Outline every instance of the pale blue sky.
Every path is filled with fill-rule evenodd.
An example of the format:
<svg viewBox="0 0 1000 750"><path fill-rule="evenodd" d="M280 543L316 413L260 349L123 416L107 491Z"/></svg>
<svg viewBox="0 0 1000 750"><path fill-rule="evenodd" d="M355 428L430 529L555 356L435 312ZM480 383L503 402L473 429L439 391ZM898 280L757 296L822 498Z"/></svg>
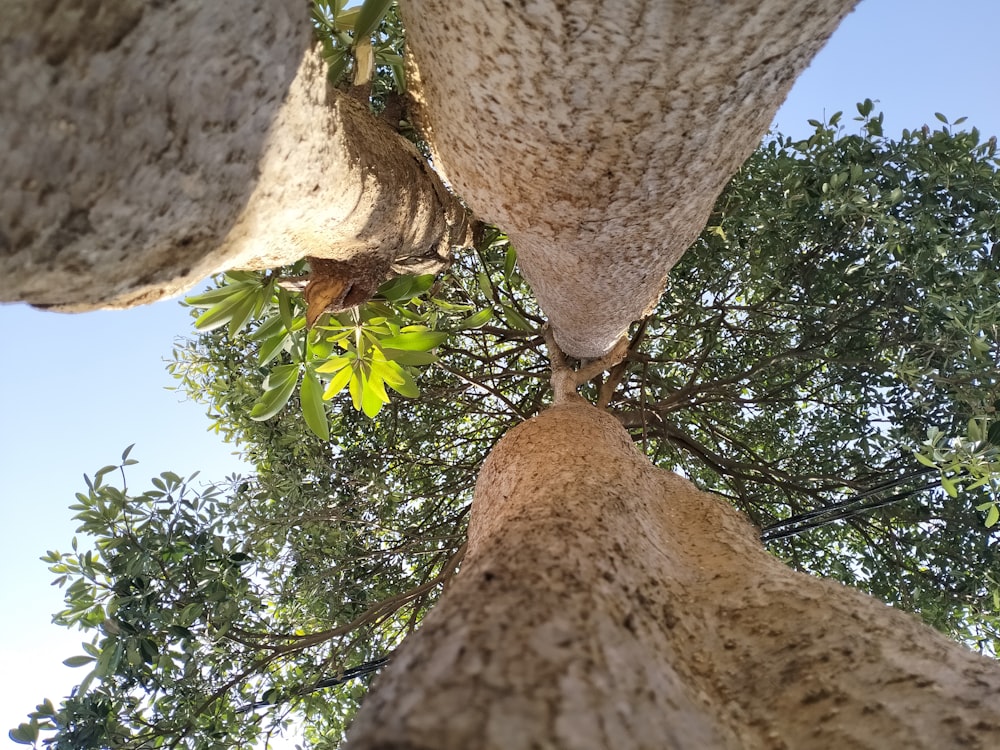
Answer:
<svg viewBox="0 0 1000 750"><path fill-rule="evenodd" d="M148 477L167 469L184 475L200 469L205 479L221 479L239 467L229 448L208 432L202 409L163 389L171 384L163 363L174 337L191 330L186 312L172 301L141 309L70 316L39 312L22 306L0 306L0 341L4 353L0 373L0 523L4 564L0 589L0 747L16 747L6 735L43 696L56 700L85 673L61 667L61 660L79 652L80 637L50 625L50 616L62 603L59 592L48 585L52 577L38 558L48 549L67 549L74 530L67 507L83 486L82 475L117 460L126 445L136 443L130 483L139 488ZM797 83L775 122L786 133L802 135L810 130L804 121L844 110L849 129L856 101L872 97L885 112L885 133L935 123L935 110L954 120L963 115L986 136L1000 133L995 35L1000 26L1000 4L989 0L864 0Z"/></svg>

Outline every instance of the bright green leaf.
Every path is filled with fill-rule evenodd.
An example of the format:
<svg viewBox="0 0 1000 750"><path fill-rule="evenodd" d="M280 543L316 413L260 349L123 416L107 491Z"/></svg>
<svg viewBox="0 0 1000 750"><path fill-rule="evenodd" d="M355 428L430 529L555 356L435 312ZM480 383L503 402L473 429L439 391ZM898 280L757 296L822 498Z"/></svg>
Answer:
<svg viewBox="0 0 1000 750"><path fill-rule="evenodd" d="M373 373L391 385L403 383L402 369L397 363L376 357L372 359L370 364Z"/></svg>
<svg viewBox="0 0 1000 750"><path fill-rule="evenodd" d="M386 392L384 380L373 366L371 371L365 382L365 392L370 391L384 403L389 403L390 400Z"/></svg>
<svg viewBox="0 0 1000 750"><path fill-rule="evenodd" d="M397 336L388 337L380 340L379 344L381 348L397 349L407 351L428 351L442 344L449 337L447 333L425 330L402 333Z"/></svg>
<svg viewBox="0 0 1000 750"><path fill-rule="evenodd" d="M339 393L347 384L351 379L354 373L353 368L347 367L340 370L329 382L323 394L323 399L327 400L331 399Z"/></svg>
<svg viewBox="0 0 1000 750"><path fill-rule="evenodd" d="M404 369L400 368L399 373L403 381L399 383L394 383L390 381L386 381L390 387L401 395L408 398L419 398L420 392L412 376Z"/></svg>
<svg viewBox="0 0 1000 750"><path fill-rule="evenodd" d="M362 405L363 377L360 367L349 370L351 376L349 380L349 390L352 400L353 408L357 411L361 411Z"/></svg>
<svg viewBox="0 0 1000 750"><path fill-rule="evenodd" d="M315 367L315 371L319 373L335 373L352 364L356 360L356 355L352 352L344 355L333 357Z"/></svg>
<svg viewBox="0 0 1000 750"><path fill-rule="evenodd" d="M365 415L372 419L380 412L387 400L382 398L380 394L384 394L384 389L379 378L378 383L380 391L372 387L367 378L365 378L361 385L362 385L360 397L361 399L361 409Z"/></svg>

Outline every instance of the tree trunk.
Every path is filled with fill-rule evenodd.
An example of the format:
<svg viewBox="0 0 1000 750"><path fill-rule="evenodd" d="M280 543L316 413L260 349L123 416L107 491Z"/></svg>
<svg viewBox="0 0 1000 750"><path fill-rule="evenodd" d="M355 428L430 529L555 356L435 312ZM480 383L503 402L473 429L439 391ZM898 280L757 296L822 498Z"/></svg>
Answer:
<svg viewBox="0 0 1000 750"><path fill-rule="evenodd" d="M479 476L470 523L469 548L462 570L418 631L407 640L366 699L349 734L349 750L566 748L571 750L647 748L709 749L1000 748L1000 665L947 640L909 615L842 585L793 572L761 548L757 530L725 502L648 463L613 417L575 398L512 430L495 448Z"/></svg>
<svg viewBox="0 0 1000 750"><path fill-rule="evenodd" d="M411 144L370 113L365 105L327 88L324 62L309 50L311 36L307 4L273 0L248 4L175 0L168 3L17 0L5 8L0 35L0 152L5 188L0 194L0 301L22 301L67 310L131 306L179 293L212 273L229 268L269 268L312 256L352 263L368 276L391 265L437 271L447 266L450 247L468 240L465 208L446 190Z"/></svg>
<svg viewBox="0 0 1000 750"><path fill-rule="evenodd" d="M590 2L407 0L404 5L408 48L415 63L413 89L421 107L417 112L435 152L435 164L478 217L504 227L518 250L520 266L550 321L562 350L575 357L599 357L608 351L632 321L642 317L661 295L667 273L703 229L716 198L741 163L755 150L791 85L857 0L728 0L724 2L686 2L663 0L594 0Z"/></svg>

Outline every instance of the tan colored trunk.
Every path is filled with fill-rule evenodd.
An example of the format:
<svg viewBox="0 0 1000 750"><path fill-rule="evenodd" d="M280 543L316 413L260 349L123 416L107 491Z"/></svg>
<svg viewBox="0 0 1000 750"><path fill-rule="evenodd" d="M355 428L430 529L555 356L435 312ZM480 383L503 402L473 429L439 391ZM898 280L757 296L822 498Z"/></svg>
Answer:
<svg viewBox="0 0 1000 750"><path fill-rule="evenodd" d="M326 89L325 66L309 49L311 36L307 3L267 0L253 4L180 0L168 3L16 0L5 5L0 30L0 156L5 187L0 193L0 301L18 301L70 310L133 305L180 293L210 274L228 268L268 268L311 256L353 262L368 277L392 265L434 272L446 266L451 245L467 241L465 209L447 193L412 145L370 114L365 105Z"/></svg>
<svg viewBox="0 0 1000 750"><path fill-rule="evenodd" d="M661 295L667 273L703 229L717 195L760 140L792 84L857 0L728 0L722 3L669 0L595 0L591 2L505 2L481 0L406 0L407 45L416 64L414 85L437 165L478 217L507 229L519 253L519 261L565 352L576 357L597 357L607 352L632 321L642 317Z"/></svg>
<svg viewBox="0 0 1000 750"><path fill-rule="evenodd" d="M794 750L1000 748L1000 665L966 650L905 614L844 586L793 572L761 548L756 530L726 503L655 467L639 454L615 419L576 398L512 430L494 449L479 477L470 525L468 554L461 572L419 630L408 639L367 698L349 735L349 750L588 749L787 749Z"/></svg>

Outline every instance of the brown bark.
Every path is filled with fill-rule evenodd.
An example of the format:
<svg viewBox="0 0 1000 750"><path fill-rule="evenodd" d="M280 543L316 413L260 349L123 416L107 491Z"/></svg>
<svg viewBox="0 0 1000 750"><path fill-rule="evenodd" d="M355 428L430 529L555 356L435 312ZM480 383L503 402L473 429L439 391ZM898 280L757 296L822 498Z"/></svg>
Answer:
<svg viewBox="0 0 1000 750"><path fill-rule="evenodd" d="M468 552L462 570L422 626L402 647L365 701L349 736L349 750L503 748L628 749L710 749L1000 748L1000 665L949 641L906 614L841 585L793 572L761 548L755 528L723 501L648 463L613 417L575 398L512 430L495 448L479 476L470 524Z"/></svg>
<svg viewBox="0 0 1000 750"><path fill-rule="evenodd" d="M427 167L414 148L358 102L327 90L324 63L308 51L311 37L306 4L267 0L249 5L181 0L169 3L19 0L5 7L0 32L0 150L5 188L0 194L0 301L18 300L70 310L138 304L181 292L211 273L228 268L265 268L292 262L308 255L348 262L360 256L421 271L442 269L452 245L466 242L465 211Z"/></svg>
<svg viewBox="0 0 1000 750"><path fill-rule="evenodd" d="M759 142L790 86L857 0L738 0L724 3L630 0L560 3L455 2L451 0L409 0L404 4L408 47L417 66L413 82L438 168L477 215L506 229L518 250L521 266L565 351L574 357L599 357L659 298L668 271L700 233L723 186Z"/></svg>

